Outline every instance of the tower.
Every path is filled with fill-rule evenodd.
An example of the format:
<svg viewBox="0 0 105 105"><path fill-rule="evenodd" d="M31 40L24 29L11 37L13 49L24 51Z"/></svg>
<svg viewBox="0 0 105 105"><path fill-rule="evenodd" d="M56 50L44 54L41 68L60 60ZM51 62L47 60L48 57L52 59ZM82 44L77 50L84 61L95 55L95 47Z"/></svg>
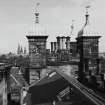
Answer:
<svg viewBox="0 0 105 105"><path fill-rule="evenodd" d="M82 28L78 33L78 37L76 38L77 40L77 44L78 52L80 56L79 71L79 78L81 82L83 80L85 76L89 77L89 75L95 75L95 74L97 71L97 67L98 51L98 44L100 36L97 36L97 32L96 34L95 31L91 30L92 28L90 24L89 23L89 15L88 10L90 7L91 6L87 6L86 9L86 13L85 17L86 19L85 23Z"/></svg>
<svg viewBox="0 0 105 105"><path fill-rule="evenodd" d="M57 36L56 38L57 40L58 50L60 50L60 45L61 47L60 42L60 36Z"/></svg>
<svg viewBox="0 0 105 105"><path fill-rule="evenodd" d="M24 54L23 53L23 49L21 45L20 51L20 55Z"/></svg>
<svg viewBox="0 0 105 105"><path fill-rule="evenodd" d="M69 50L70 50L70 37L68 35L66 38L66 49Z"/></svg>
<svg viewBox="0 0 105 105"><path fill-rule="evenodd" d="M65 50L66 50L66 37L64 36L62 36L62 49Z"/></svg>
<svg viewBox="0 0 105 105"><path fill-rule="evenodd" d="M24 55L28 54L27 53L26 47L24 47Z"/></svg>
<svg viewBox="0 0 105 105"><path fill-rule="evenodd" d="M40 3L38 3L37 2L36 7L35 18L36 16L35 25L35 33L34 35L30 35L26 36L28 40L29 46L29 57L30 61L29 74L30 84L31 84L36 81L40 79L40 76L42 69L46 67L46 41L48 37L47 35L43 34L40 33L39 30L40 32L39 27L40 23L39 22L39 13L37 9L37 7L38 7Z"/></svg>
<svg viewBox="0 0 105 105"><path fill-rule="evenodd" d="M19 55L20 53L20 44L18 44L17 54Z"/></svg>
<svg viewBox="0 0 105 105"><path fill-rule="evenodd" d="M51 52L54 52L54 42L51 42Z"/></svg>

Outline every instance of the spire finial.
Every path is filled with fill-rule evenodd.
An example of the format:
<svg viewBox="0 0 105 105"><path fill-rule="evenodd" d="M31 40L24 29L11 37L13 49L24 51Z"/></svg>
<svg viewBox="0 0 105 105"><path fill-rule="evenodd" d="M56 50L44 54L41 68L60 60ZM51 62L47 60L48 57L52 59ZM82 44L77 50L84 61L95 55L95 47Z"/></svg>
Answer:
<svg viewBox="0 0 105 105"><path fill-rule="evenodd" d="M36 2L36 9L35 14L36 18L35 23L39 23L39 17L38 6L40 5L39 1L37 4Z"/></svg>
<svg viewBox="0 0 105 105"><path fill-rule="evenodd" d="M36 4L36 12L38 12L38 8L40 4L38 1Z"/></svg>
<svg viewBox="0 0 105 105"><path fill-rule="evenodd" d="M86 6L86 16L85 14L86 18L86 20L85 27L89 22L89 15L88 10L90 7L90 5Z"/></svg>
<svg viewBox="0 0 105 105"><path fill-rule="evenodd" d="M89 7L90 9L90 5L87 5L86 8L86 14L89 15L88 12Z"/></svg>

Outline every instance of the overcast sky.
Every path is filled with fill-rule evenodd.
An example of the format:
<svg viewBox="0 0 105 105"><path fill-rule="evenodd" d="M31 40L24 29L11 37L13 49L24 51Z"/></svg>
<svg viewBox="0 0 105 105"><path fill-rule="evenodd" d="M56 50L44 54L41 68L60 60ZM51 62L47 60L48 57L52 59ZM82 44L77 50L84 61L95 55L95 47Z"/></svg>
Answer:
<svg viewBox="0 0 105 105"><path fill-rule="evenodd" d="M24 47L25 45L28 49L28 42L26 38L26 36L30 30L33 26L35 19L34 13L35 11L35 6L37 2L40 2L40 8L39 6L40 14L40 22L45 29L47 30L47 34L49 35L48 41L48 45L50 41L54 41L56 40L56 36L61 35L70 35L70 28L72 21L72 19L75 20L74 23L74 29L73 34L71 40L74 41L74 40L77 36L78 31L80 30L83 25L85 21L85 6L87 5L91 5L91 8L89 9L90 19L90 23L93 27L95 31L96 31L102 36L100 39L99 45L100 49L98 49L102 52L103 50L105 53L105 12L104 14L105 8L105 0L0 0L0 53L6 53L11 51L12 52L16 52L18 44L19 43Z"/></svg>

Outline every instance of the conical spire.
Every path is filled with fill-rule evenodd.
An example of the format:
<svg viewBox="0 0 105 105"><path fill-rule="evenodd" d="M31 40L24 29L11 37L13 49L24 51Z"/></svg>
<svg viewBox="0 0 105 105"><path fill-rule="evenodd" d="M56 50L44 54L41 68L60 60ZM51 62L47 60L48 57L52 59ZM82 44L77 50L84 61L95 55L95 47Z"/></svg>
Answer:
<svg viewBox="0 0 105 105"><path fill-rule="evenodd" d="M46 32L44 27L43 26L40 22L39 18L40 14L39 9L40 3L38 3L40 2L36 3L35 10L35 14L34 12L35 17L35 21L32 28L31 29L29 33L29 35L34 36L34 35L37 36L42 36L46 35L45 31Z"/></svg>
<svg viewBox="0 0 105 105"><path fill-rule="evenodd" d="M87 7L86 5L86 12L85 16L86 20L85 23L82 28L78 33L78 37L83 36L85 27L87 27L88 24L89 26L89 16L88 9L90 8L89 4Z"/></svg>
<svg viewBox="0 0 105 105"><path fill-rule="evenodd" d="M86 16L85 14L86 19L85 24L84 24L82 29L78 32L78 37L83 36L95 36L99 35L95 29L93 28L92 24L90 24L89 20L89 16L90 16L88 11L90 7L91 6L86 6Z"/></svg>

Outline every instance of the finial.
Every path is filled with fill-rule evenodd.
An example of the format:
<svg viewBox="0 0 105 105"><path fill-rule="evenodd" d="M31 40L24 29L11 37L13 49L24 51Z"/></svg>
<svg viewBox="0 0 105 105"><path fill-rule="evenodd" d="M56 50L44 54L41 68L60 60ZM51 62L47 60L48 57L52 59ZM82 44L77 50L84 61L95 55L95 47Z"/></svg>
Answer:
<svg viewBox="0 0 105 105"><path fill-rule="evenodd" d="M38 1L36 4L36 12L38 12L38 7L40 4Z"/></svg>
<svg viewBox="0 0 105 105"><path fill-rule="evenodd" d="M36 9L35 13L36 19L35 23L39 23L39 17L38 6L41 4L39 3L40 2L36 3Z"/></svg>
<svg viewBox="0 0 105 105"><path fill-rule="evenodd" d="M90 7L90 5L86 6L86 16L85 14L86 18L86 20L85 27L89 22L89 15L88 10Z"/></svg>
<svg viewBox="0 0 105 105"><path fill-rule="evenodd" d="M90 9L90 5L86 6L86 15L89 15L88 12L89 7Z"/></svg>

